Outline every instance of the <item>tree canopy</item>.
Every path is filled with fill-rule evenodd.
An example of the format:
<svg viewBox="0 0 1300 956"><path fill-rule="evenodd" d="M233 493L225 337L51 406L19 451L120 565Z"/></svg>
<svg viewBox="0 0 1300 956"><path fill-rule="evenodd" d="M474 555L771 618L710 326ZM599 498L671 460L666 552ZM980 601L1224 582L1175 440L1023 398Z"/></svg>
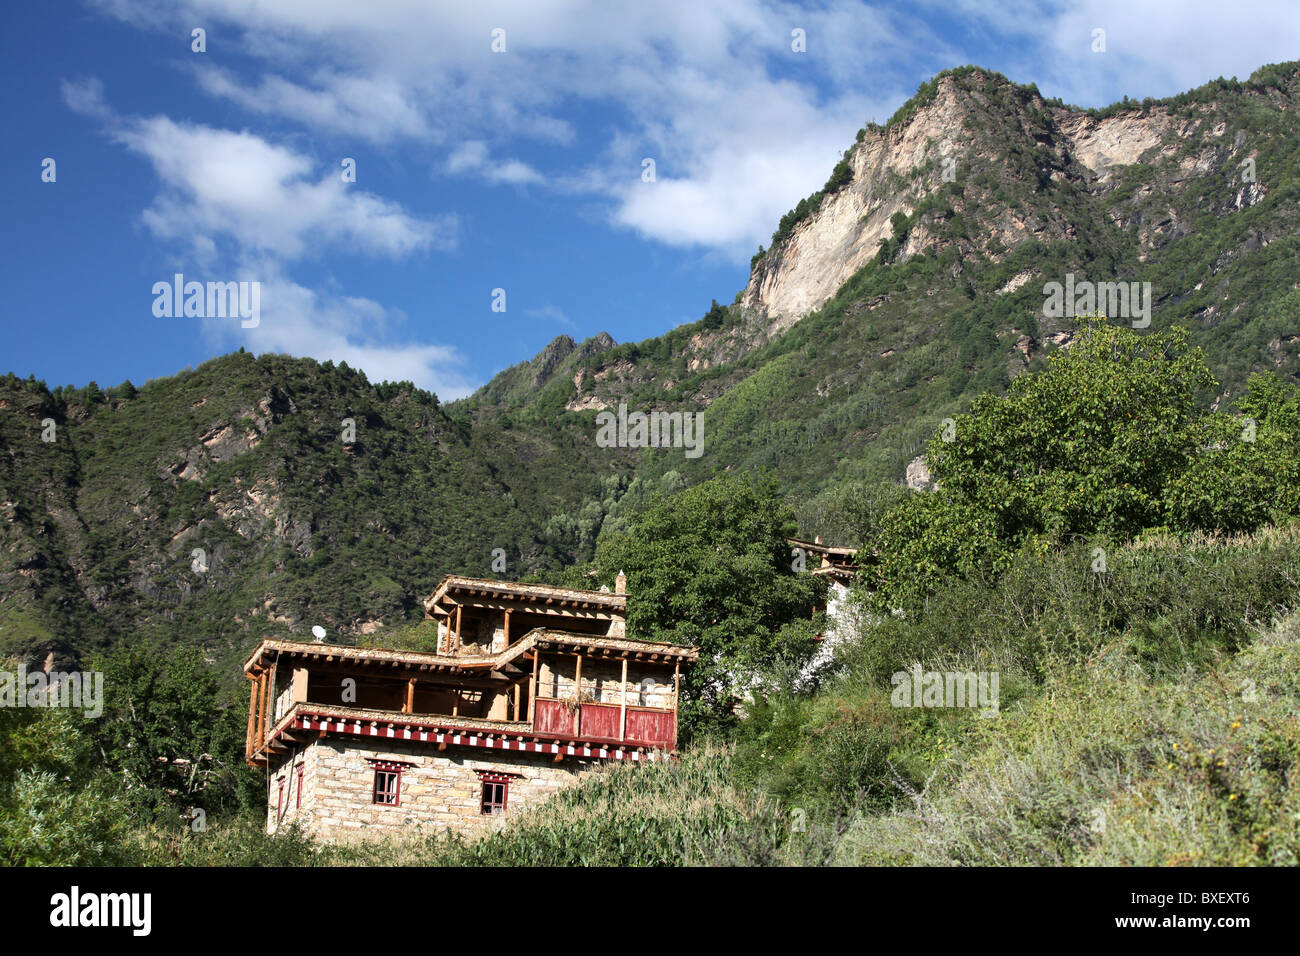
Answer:
<svg viewBox="0 0 1300 956"><path fill-rule="evenodd" d="M1047 370L1015 379L1006 395L986 394L973 402L969 412L945 423L928 442L927 459L938 490L912 496L886 513L872 542L880 556L874 580L880 604L897 607L922 596L940 573L998 573L1021 546L1044 549L1082 538L1124 541L1147 531L1248 531L1300 509L1300 390L1268 374L1251 377L1236 414L1210 409L1208 398L1217 385L1199 348L1190 347L1181 327L1144 335L1122 326L1099 323L1085 328L1072 346L1054 354Z"/></svg>
<svg viewBox="0 0 1300 956"><path fill-rule="evenodd" d="M603 536L598 542L595 563L604 578L623 570L628 578L628 624L630 636L698 645L701 659L685 677L682 716L686 729L713 723L726 717L733 699L743 693L752 674L782 658L807 656L812 650L813 608L820 602L821 582L809 574L797 574L785 538L796 531L793 514L770 477L720 476L670 496L660 496L633 520L627 533Z"/></svg>

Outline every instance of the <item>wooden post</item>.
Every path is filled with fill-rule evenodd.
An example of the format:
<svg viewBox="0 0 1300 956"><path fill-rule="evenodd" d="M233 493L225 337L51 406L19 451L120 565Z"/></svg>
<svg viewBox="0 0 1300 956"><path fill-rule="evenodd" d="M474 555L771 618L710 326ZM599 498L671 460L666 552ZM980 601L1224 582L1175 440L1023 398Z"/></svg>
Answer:
<svg viewBox="0 0 1300 956"><path fill-rule="evenodd" d="M510 644L510 631L511 609L507 608L504 613L504 631L505 647L508 648Z"/></svg>
<svg viewBox="0 0 1300 956"><path fill-rule="evenodd" d="M416 683L416 679L413 677L408 680L405 700L403 708L403 712L409 714L413 713L414 697Z"/></svg>
<svg viewBox="0 0 1300 956"><path fill-rule="evenodd" d="M514 698L513 705L513 720L518 723L520 710L521 696L521 681L516 681L513 686L513 694Z"/></svg>
<svg viewBox="0 0 1300 956"><path fill-rule="evenodd" d="M674 677L673 716L674 716L673 729L673 746L675 750L677 734L678 714L678 708L680 693L680 659L675 664Z"/></svg>
<svg viewBox="0 0 1300 956"><path fill-rule="evenodd" d="M246 735L246 757L250 757L253 752L253 744L256 725L258 680L250 677L249 683L250 689L249 711Z"/></svg>
<svg viewBox="0 0 1300 956"><path fill-rule="evenodd" d="M264 669L259 675L257 686L257 717L254 750L260 749L264 739L265 717L264 701L266 690L266 672Z"/></svg>
<svg viewBox="0 0 1300 956"><path fill-rule="evenodd" d="M458 604L456 612L455 641L453 647L453 652L458 652L461 641L461 630L463 606Z"/></svg>
<svg viewBox="0 0 1300 956"><path fill-rule="evenodd" d="M274 712L276 700L276 685L278 673L278 657L272 666L268 680L266 714L267 732L272 731L278 717Z"/></svg>
<svg viewBox="0 0 1300 956"><path fill-rule="evenodd" d="M458 709L461 693L459 688L457 688L454 693L452 713L452 717L458 716Z"/></svg>
<svg viewBox="0 0 1300 956"><path fill-rule="evenodd" d="M575 696L578 702L573 718L573 734L576 738L579 733L581 710L581 687L582 653L577 653L576 658L575 681Z"/></svg>
<svg viewBox="0 0 1300 956"><path fill-rule="evenodd" d="M530 725L534 722L535 716L535 705L537 696L539 675L539 668L541 652L538 648L534 647L533 673L530 688L530 692L528 708L528 721Z"/></svg>
<svg viewBox="0 0 1300 956"><path fill-rule="evenodd" d="M621 689L620 728L619 740L626 740L627 697L627 682L628 660L625 655L622 662Z"/></svg>

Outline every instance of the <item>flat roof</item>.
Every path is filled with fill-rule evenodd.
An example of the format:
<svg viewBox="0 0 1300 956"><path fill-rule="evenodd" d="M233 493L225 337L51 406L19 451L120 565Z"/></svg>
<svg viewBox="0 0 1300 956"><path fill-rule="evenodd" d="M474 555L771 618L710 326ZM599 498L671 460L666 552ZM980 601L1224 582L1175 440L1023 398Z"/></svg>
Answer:
<svg viewBox="0 0 1300 956"><path fill-rule="evenodd" d="M425 610L431 610L450 594L466 594L471 597L500 598L552 605L557 603L601 609L613 613L625 612L627 598L626 594L570 588L541 584L531 584L449 575L441 582L436 590L424 603Z"/></svg>
<svg viewBox="0 0 1300 956"><path fill-rule="evenodd" d="M787 543L805 550L830 556L854 557L859 549L847 547L837 547L829 546L815 542L810 542L795 538L785 538Z"/></svg>
<svg viewBox="0 0 1300 956"><path fill-rule="evenodd" d="M265 638L254 650L243 666L246 674L266 666L264 659L267 655L305 657L326 662L351 662L410 667L431 671L456 672L490 672L534 648L547 649L603 650L610 656L694 663L698 658L698 649L667 643L575 633L536 627L505 650L491 655L456 656L429 652L374 648Z"/></svg>

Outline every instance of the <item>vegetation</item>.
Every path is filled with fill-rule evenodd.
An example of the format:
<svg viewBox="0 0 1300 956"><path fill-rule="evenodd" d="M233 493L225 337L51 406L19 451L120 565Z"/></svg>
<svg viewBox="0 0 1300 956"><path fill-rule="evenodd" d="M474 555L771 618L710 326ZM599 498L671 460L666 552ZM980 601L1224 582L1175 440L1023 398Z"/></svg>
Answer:
<svg viewBox="0 0 1300 956"><path fill-rule="evenodd" d="M818 579L796 573L785 537L797 530L792 513L772 480L721 476L671 496L660 496L635 518L629 531L601 538L593 567L607 580L622 569L628 577L628 635L698 646L701 660L686 673L681 708L682 729L686 735L726 722L736 700L743 696L756 674L770 670L779 662L796 663L810 655L818 622L813 619L813 607L824 600L824 587Z"/></svg>
<svg viewBox="0 0 1300 956"><path fill-rule="evenodd" d="M0 654L109 674L104 717L0 706L0 860L9 864L574 863L1296 863L1300 543L1300 336L1296 336L1300 135L1292 126L1300 68L1286 63L1161 101L1123 102L1105 110L1179 116L1159 148L1101 182L1059 144L1060 104L975 67L956 69L967 154L958 180L939 184L932 160L887 185L914 198L874 257L819 309L776 336L740 306L712 303L700 320L642 343L558 340L465 401L445 405L408 383L372 383L345 365L237 353L144 385L57 387L9 374L0 385ZM429 647L419 602L447 572L487 576L499 547L510 579L536 576L582 586L628 573L632 634L700 646L683 705L690 746L681 763L606 770L487 839L470 843L435 833L342 848L262 831L264 780L239 760L247 704L236 666L255 640L324 624L334 638L384 646ZM785 535L864 546L863 574L850 606L858 632L824 668L809 664L824 595L812 576L795 573ZM1054 320L1042 313L1043 284L1067 275L1152 283L1152 328ZM707 455L596 447L595 406L704 411ZM892 677L912 667L1000 674L999 714L892 706ZM847 155L825 186L781 221L771 249L853 177ZM898 483L906 463L924 451L938 490L913 493ZM906 124L938 94L936 77L889 122Z"/></svg>
<svg viewBox="0 0 1300 956"><path fill-rule="evenodd" d="M1054 354L1046 372L1017 378L1006 395L985 395L930 440L927 458L939 491L909 498L885 515L871 543L880 560L873 572L877 607L912 607L925 599L929 582L942 573L998 574L1020 548L1044 550L1080 538L1106 543L1129 540L1145 531L1251 531L1269 520L1300 513L1300 389L1269 376L1253 377L1240 403L1244 416L1209 410L1197 401L1215 385L1199 349L1188 349L1186 332L1178 328L1143 336L1128 328L1100 324L1085 329L1071 349Z"/></svg>

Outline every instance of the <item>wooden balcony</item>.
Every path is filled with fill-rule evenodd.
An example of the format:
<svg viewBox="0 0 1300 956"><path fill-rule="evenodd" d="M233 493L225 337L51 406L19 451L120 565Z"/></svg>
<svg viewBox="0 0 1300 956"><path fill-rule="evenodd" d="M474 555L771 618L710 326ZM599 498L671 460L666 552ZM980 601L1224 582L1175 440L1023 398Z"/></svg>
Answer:
<svg viewBox="0 0 1300 956"><path fill-rule="evenodd" d="M532 729L535 734L596 743L611 743L673 751L676 746L676 713L671 709L608 703L583 702L575 709L570 701L549 698L537 698Z"/></svg>
<svg viewBox="0 0 1300 956"><path fill-rule="evenodd" d="M251 684L245 758L255 765L270 763L307 739L302 731L375 736L461 745L461 738L488 741L476 745L556 754L644 759L652 752L675 752L681 665L697 658L694 648L537 629L499 653L471 659L438 654L265 640L244 667ZM350 698L339 699L342 685L351 684Z"/></svg>

